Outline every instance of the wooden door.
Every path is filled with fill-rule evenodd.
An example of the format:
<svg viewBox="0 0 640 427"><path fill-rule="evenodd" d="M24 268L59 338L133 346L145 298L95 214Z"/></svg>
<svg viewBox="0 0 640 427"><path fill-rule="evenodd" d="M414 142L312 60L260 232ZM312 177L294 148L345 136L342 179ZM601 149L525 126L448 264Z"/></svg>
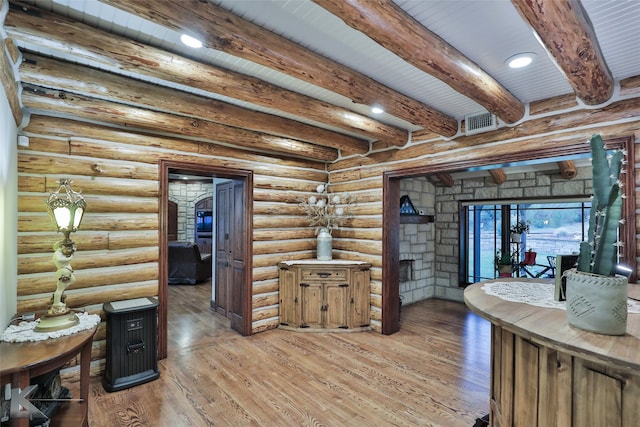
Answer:
<svg viewBox="0 0 640 427"><path fill-rule="evenodd" d="M246 275L246 264L244 247L246 210L245 202L245 186L243 180L233 180L216 186L216 305L216 310L231 320L231 328L243 334L243 321L244 317L243 308L243 287Z"/></svg>
<svg viewBox="0 0 640 427"><path fill-rule="evenodd" d="M231 182L216 185L216 218L215 225L216 233L215 237L216 241L215 296L215 303L216 311L228 317L230 312L229 291L229 284L231 280L231 254L232 248L230 243L231 223L233 204L231 198Z"/></svg>
<svg viewBox="0 0 640 427"><path fill-rule="evenodd" d="M168 241L176 241L178 238L178 206L176 202L168 201L167 222L167 237Z"/></svg>
<svg viewBox="0 0 640 427"><path fill-rule="evenodd" d="M245 186L244 181L238 180L232 181L232 190L231 199L233 207L228 210L231 212L230 246L231 250L230 258L231 262L231 271L232 279L229 285L229 298L231 305L231 328L243 334L244 321L243 306L244 303L243 286L245 282L246 269L245 250L245 235L246 231L245 226L246 215L245 196Z"/></svg>

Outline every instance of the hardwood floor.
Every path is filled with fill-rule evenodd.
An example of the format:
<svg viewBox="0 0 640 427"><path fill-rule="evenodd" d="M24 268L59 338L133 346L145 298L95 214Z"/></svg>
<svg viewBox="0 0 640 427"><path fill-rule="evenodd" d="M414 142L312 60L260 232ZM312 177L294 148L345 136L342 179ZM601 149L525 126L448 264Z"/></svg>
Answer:
<svg viewBox="0 0 640 427"><path fill-rule="evenodd" d="M374 332L344 333L302 333L276 329L245 338L230 329L227 319L209 310L210 288L205 285L169 286L169 357L159 362L160 379L115 393L105 393L99 378L92 378L89 411L90 426L440 426L445 427L472 426L477 418L489 412L489 394L490 324L469 311L463 304L441 300L429 300L403 307L401 315L401 331L391 336L383 336Z"/></svg>

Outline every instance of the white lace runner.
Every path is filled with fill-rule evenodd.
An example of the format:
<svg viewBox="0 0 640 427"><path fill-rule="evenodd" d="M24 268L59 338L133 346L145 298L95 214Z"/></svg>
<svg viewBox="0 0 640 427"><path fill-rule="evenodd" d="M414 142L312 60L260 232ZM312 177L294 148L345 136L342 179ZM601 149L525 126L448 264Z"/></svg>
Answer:
<svg viewBox="0 0 640 427"><path fill-rule="evenodd" d="M554 301L554 293L555 285L551 283L531 282L504 281L485 283L482 288L486 294L498 297L507 301L522 303L547 308L565 309L565 301ZM640 313L640 304L636 300L628 299L627 304L629 314L635 314Z"/></svg>
<svg viewBox="0 0 640 427"><path fill-rule="evenodd" d="M29 322L25 321L21 321L18 325L10 325L0 336L0 341L13 342L29 342L40 341L74 334L92 328L98 324L101 320L100 316L96 314L78 313L77 316L80 322L76 325L69 328L57 331L43 332L37 332L34 330L39 320Z"/></svg>

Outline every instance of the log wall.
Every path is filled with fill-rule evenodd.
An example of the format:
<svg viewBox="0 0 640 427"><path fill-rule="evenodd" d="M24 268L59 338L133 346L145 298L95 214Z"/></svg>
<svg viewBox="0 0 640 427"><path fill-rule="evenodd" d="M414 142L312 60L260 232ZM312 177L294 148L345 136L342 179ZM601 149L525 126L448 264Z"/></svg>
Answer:
<svg viewBox="0 0 640 427"><path fill-rule="evenodd" d="M87 201L87 211L79 231L71 235L78 249L72 262L77 280L66 292L68 306L101 314L103 302L158 295L159 246L159 159L250 170L254 173L253 261L252 333L278 326L278 262L288 259L314 258L315 254L315 236L298 205L298 200L313 194L318 184L326 183L328 174L324 162L263 155L198 141L156 136L43 115L33 115L22 133L29 137L29 146L18 149L18 312L41 310L47 308L55 283L51 246L62 236L55 233L47 213L45 201L49 193L57 188L57 179L64 177L72 179L74 189L81 191ZM373 245L336 237L337 257L361 259L361 250L368 261L374 255L379 260L379 235L364 233ZM361 227L369 223L379 226L379 221L366 219L373 214L380 216L382 207L376 194L366 189L352 192L362 200L357 209L364 214L354 221ZM94 358L104 359L104 323L95 341Z"/></svg>

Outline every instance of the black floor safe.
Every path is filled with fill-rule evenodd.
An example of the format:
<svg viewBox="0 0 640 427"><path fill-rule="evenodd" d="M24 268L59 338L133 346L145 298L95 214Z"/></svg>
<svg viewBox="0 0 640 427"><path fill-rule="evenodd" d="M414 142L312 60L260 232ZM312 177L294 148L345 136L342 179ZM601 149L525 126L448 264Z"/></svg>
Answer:
<svg viewBox="0 0 640 427"><path fill-rule="evenodd" d="M112 392L128 388L159 378L157 350L157 300L152 298L139 298L130 300L105 303L103 307L107 320L106 357L106 366L102 380L102 384L106 391Z"/></svg>

